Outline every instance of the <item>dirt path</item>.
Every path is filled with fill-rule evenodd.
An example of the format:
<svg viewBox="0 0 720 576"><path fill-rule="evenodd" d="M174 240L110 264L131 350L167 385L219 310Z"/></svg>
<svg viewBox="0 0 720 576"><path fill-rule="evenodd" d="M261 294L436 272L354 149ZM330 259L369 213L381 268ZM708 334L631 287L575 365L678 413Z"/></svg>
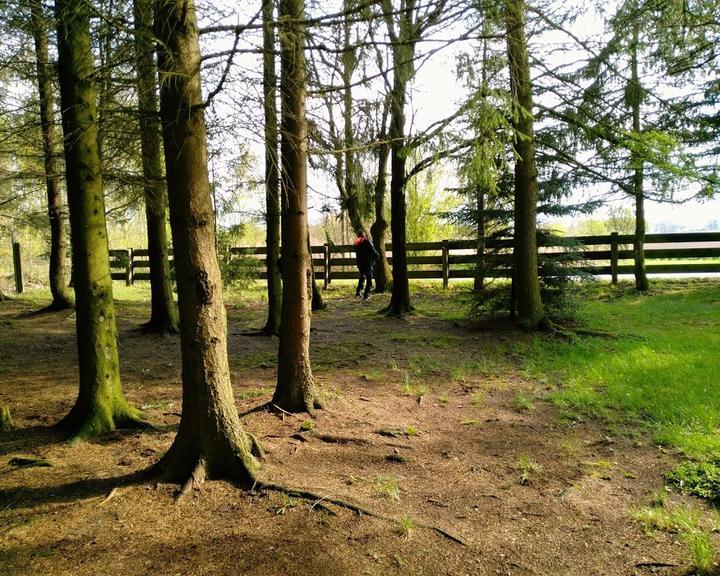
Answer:
<svg viewBox="0 0 720 576"><path fill-rule="evenodd" d="M646 536L629 515L631 508L646 503L676 458L644 440L610 436L596 423L569 421L540 399L544 389L523 379L514 346L526 337L510 331L474 331L434 313L399 321L376 316L380 300L366 306L331 292L330 309L315 315L312 356L315 374L327 397L327 409L320 412L304 438L296 436L308 417L279 417L260 410L244 416L244 425L259 438L267 453L264 469L267 478L353 502L403 522L390 522L358 515L321 502L312 503L275 494L245 493L225 482L210 482L175 506L172 502L174 485L144 485L122 488L105 502L117 478L144 468L156 460L171 443L180 410L180 360L177 339L146 337L137 331L147 312L143 305L119 303L123 385L129 397L161 431L112 434L100 441L70 446L45 428L71 408L77 379L72 317L17 318L26 305L18 301L0 304L0 404L10 404L19 429L0 435L0 574L105 575L325 575L460 574L574 575L683 574L687 562L669 534ZM261 325L261 304L229 308L231 366L239 411L246 412L270 399L274 383L276 339L243 336L242 331ZM17 468L8 463L18 453L49 459L51 467ZM420 310L439 311L436 293L419 298ZM437 526L465 542L462 546L419 524Z"/></svg>

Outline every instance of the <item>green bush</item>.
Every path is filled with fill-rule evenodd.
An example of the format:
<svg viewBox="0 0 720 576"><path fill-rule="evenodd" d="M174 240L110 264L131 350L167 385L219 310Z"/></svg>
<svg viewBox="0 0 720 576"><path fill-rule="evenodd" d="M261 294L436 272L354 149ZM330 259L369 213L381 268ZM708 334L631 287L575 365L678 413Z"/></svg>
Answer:
<svg viewBox="0 0 720 576"><path fill-rule="evenodd" d="M695 462L687 461L680 464L667 474L666 478L669 483L687 494L695 495L712 501L716 503L720 503L720 458L719 460L704 462Z"/></svg>

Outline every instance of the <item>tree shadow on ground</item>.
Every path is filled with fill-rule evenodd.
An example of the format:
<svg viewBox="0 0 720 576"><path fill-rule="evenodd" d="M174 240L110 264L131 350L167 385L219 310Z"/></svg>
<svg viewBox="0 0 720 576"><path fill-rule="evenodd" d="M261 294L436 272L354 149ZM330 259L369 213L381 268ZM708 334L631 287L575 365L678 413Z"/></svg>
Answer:
<svg viewBox="0 0 720 576"><path fill-rule="evenodd" d="M0 456L18 453L32 453L42 448L62 444L72 440L72 436L64 429L55 424L53 425L40 425L23 428L18 428L0 433ZM163 434L177 430L179 423L168 424L159 426L150 423L146 426L131 428L116 429L97 438L85 441L102 445L106 445L121 441L130 436L136 436L142 434Z"/></svg>
<svg viewBox="0 0 720 576"><path fill-rule="evenodd" d="M64 503L96 497L107 496L114 488L140 483L147 480L147 475L142 471L115 477L83 479L58 485L49 485L37 487L22 486L0 489L0 499L5 510L12 510L50 504Z"/></svg>
<svg viewBox="0 0 720 576"><path fill-rule="evenodd" d="M56 445L67 441L67 434L60 430L54 426L40 425L14 429L0 433L0 456L4 456L12 453L23 452L32 452L41 448Z"/></svg>

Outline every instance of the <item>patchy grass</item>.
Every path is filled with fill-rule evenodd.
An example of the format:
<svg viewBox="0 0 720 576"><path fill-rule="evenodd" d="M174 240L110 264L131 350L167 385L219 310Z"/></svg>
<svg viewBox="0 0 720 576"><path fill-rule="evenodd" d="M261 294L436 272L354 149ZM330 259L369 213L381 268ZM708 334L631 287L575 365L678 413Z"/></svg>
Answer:
<svg viewBox="0 0 720 576"><path fill-rule="evenodd" d="M557 386L550 399L558 406L604 419L609 422L629 421L652 429L658 442L679 448L690 457L705 459L720 457L720 366L716 354L720 347L720 285L712 282L653 282L653 289L646 295L639 295L624 285L616 288L600 283L586 288L580 315L590 329L612 332L617 338L579 337L570 342L538 336L531 343L526 361L529 373L538 380L547 379Z"/></svg>
<svg viewBox="0 0 720 576"><path fill-rule="evenodd" d="M646 534L652 536L660 532L666 532L677 534L680 540L685 546L686 552L691 568L690 574L698 576L709 576L717 574L718 563L718 554L712 539L712 533L717 531L717 511L712 511L708 514L704 514L702 510L688 505L667 506L664 499L660 505L655 500L651 505L632 510L631 514L632 518L641 524Z"/></svg>

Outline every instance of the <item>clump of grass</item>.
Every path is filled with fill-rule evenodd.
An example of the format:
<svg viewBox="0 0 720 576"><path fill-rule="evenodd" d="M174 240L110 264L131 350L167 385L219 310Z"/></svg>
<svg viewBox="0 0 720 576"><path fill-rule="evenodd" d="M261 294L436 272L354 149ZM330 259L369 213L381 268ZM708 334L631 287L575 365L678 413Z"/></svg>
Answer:
<svg viewBox="0 0 720 576"><path fill-rule="evenodd" d="M702 515L700 511L696 509L688 507L670 507L646 506L634 510L630 513L634 519L642 525L643 529L648 535L658 531L663 531L679 533L694 531L698 529Z"/></svg>
<svg viewBox="0 0 720 576"><path fill-rule="evenodd" d="M533 397L529 394L521 391L517 391L515 395L513 401L513 405L516 409L525 411L529 411L534 409L534 401Z"/></svg>
<svg viewBox="0 0 720 576"><path fill-rule="evenodd" d="M438 398L438 402L443 406L448 404L449 402L449 396L448 392L443 392Z"/></svg>
<svg viewBox="0 0 720 576"><path fill-rule="evenodd" d="M520 473L519 482L522 485L526 485L530 483L533 475L542 469L541 465L529 456L525 454L521 454L518 459L517 465L517 469Z"/></svg>
<svg viewBox="0 0 720 576"><path fill-rule="evenodd" d="M426 384L419 382L414 382L409 372L406 370L402 372L403 378L402 388L405 395L420 397L425 396L429 390Z"/></svg>
<svg viewBox="0 0 720 576"><path fill-rule="evenodd" d="M682 540L686 544L694 573L699 576L710 576L717 573L716 552L709 533L701 531L693 531L683 535Z"/></svg>
<svg viewBox="0 0 720 576"><path fill-rule="evenodd" d="M474 392L473 393L470 400L472 405L475 406L479 406L483 404L485 398L485 394L482 390L478 390Z"/></svg>
<svg viewBox="0 0 720 576"><path fill-rule="evenodd" d="M301 423L300 428L303 431L308 431L313 430L314 426L314 422L311 420L306 420Z"/></svg>
<svg viewBox="0 0 720 576"><path fill-rule="evenodd" d="M562 440L561 446L567 457L577 457L580 452L580 441L575 437L569 437Z"/></svg>
<svg viewBox="0 0 720 576"><path fill-rule="evenodd" d="M398 521L397 528L397 533L406 538L406 539L410 537L411 531L416 528L416 524L413 518L407 515L403 515Z"/></svg>
<svg viewBox="0 0 720 576"><path fill-rule="evenodd" d="M393 475L379 475L374 478L373 482L376 494L380 497L389 498L398 502L400 498L400 490L397 477Z"/></svg>

